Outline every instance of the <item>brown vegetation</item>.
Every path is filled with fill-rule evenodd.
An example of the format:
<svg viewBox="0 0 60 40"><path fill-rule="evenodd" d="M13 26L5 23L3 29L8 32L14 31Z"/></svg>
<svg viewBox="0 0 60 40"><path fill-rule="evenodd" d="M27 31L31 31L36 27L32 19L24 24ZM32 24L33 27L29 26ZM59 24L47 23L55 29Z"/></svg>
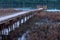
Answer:
<svg viewBox="0 0 60 40"><path fill-rule="evenodd" d="M43 24L40 24L40 26L34 24L37 20L40 20L41 21L41 19L45 19L45 18L48 18L51 21L51 20L54 21L54 20L56 21L57 20L58 20L57 17L59 17L59 16L57 16L59 14L60 15L60 13L59 12L46 12L44 11L44 12L41 12L34 17L35 18L30 20L30 22L28 24L25 24L25 26L23 25L22 28L21 27L19 29L17 29L14 32L11 32L11 38L15 37L17 35L19 34L19 35L23 35L21 33L23 33L24 31L29 28L30 29L30 32L27 33L26 36L25 36L27 40L60 40L60 25L56 23L43 23ZM21 29L23 29L22 31ZM13 33L15 34L13 35ZM57 13L59 13L57 14ZM30 24L31 23L31 25ZM27 26L25 27L25 26ZM56 20L55 20L56 19ZM29 25L28 24L29 24ZM27 25L28 25L28 26ZM18 30L18 31L17 31Z"/></svg>
<svg viewBox="0 0 60 40"><path fill-rule="evenodd" d="M31 31L29 33L28 32L26 36L27 40L60 40L60 24L57 23L59 22L55 23L48 23L50 22L46 23L40 24L40 26L37 25L36 27L35 25L31 27ZM40 12L40 13L36 15L38 15L38 19L41 19L39 20L47 18L51 21L51 20L55 22L58 21L60 21L60 12ZM37 20L37 19L36 18L36 20ZM41 23L41 22L40 21L40 23Z"/></svg>
<svg viewBox="0 0 60 40"><path fill-rule="evenodd" d="M49 12L43 11L45 12L41 12L36 15L38 15L42 18L48 18L49 20L56 21L60 21L60 12Z"/></svg>
<svg viewBox="0 0 60 40"><path fill-rule="evenodd" d="M18 12L21 12L23 10L16 10L13 8L10 8L6 9L0 9L0 16L10 15L10 14Z"/></svg>
<svg viewBox="0 0 60 40"><path fill-rule="evenodd" d="M27 37L28 35L27 40L60 40L59 38L60 36L59 37L60 33L59 35L60 31L59 32L60 28L59 30L60 26L59 28L60 25L54 24L50 24L46 25L48 24L44 24L39 27L37 28L32 28L31 33L30 31L27 35Z"/></svg>

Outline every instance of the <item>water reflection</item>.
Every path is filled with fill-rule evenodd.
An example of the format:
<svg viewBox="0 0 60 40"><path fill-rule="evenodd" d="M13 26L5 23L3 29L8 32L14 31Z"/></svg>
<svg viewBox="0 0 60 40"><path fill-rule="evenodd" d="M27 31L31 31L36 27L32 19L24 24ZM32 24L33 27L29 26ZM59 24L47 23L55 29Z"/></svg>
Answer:
<svg viewBox="0 0 60 40"><path fill-rule="evenodd" d="M55 11L60 12L60 10L58 9L48 9L44 11L53 12L57 12Z"/></svg>
<svg viewBox="0 0 60 40"><path fill-rule="evenodd" d="M26 23L27 19L25 16L25 21Z"/></svg>
<svg viewBox="0 0 60 40"><path fill-rule="evenodd" d="M8 29L3 29L2 32L2 34L7 35L8 35L8 31L9 33Z"/></svg>
<svg viewBox="0 0 60 40"><path fill-rule="evenodd" d="M23 19L21 19L21 23L23 23Z"/></svg>
<svg viewBox="0 0 60 40"><path fill-rule="evenodd" d="M19 37L18 40L26 40L26 37L25 36L31 31L27 30L29 31L25 31L27 32L23 34L22 37Z"/></svg>

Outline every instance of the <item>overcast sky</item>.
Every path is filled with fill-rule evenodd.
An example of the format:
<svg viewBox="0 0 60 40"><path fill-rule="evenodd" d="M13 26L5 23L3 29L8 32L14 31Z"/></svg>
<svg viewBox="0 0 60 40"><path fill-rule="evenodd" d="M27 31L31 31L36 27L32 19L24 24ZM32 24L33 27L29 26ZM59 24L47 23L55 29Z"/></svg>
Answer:
<svg viewBox="0 0 60 40"><path fill-rule="evenodd" d="M59 1L57 0L47 0L50 1Z"/></svg>

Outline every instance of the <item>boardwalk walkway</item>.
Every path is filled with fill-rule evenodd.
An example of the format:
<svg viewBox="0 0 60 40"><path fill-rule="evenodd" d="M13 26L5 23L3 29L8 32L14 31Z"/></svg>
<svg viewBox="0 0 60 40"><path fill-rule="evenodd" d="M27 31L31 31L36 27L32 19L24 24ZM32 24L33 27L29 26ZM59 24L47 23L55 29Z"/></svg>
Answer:
<svg viewBox="0 0 60 40"><path fill-rule="evenodd" d="M13 19L14 18L18 16L25 15L28 13L38 11L43 9L44 8L39 8L41 9L38 9L26 11L14 13L14 12L13 10L12 15L10 10L10 13L11 15L9 15L3 16L7 13L6 12L5 10L5 14L3 14L2 18L0 14L0 24L5 20ZM3 11L2 13L4 13ZM7 12L8 14L8 11Z"/></svg>
<svg viewBox="0 0 60 40"><path fill-rule="evenodd" d="M14 35L15 35L15 37L19 37L19 32L21 32L22 33L23 29L22 28L24 28L24 29L27 28L26 26L25 28L20 25L22 25L36 15L38 12L41 12L43 10L43 8L35 9L34 10L22 11L22 12L17 12L17 13L14 13L9 15L3 15L3 16L0 16L0 34L3 37L2 40L9 40L9 39L13 40L14 39L13 37L14 37ZM10 32L14 33L15 30L16 34L14 34L14 35L10 34ZM22 31L19 31L19 29L16 28L21 28L20 30ZM18 35L16 35L18 33ZM21 27L22 27L22 28ZM26 31L26 30L25 30ZM16 31L17 31L17 32ZM21 34L22 35L22 34ZM11 37L12 37L12 38ZM9 38L9 39L8 38ZM13 38L13 39L12 39Z"/></svg>

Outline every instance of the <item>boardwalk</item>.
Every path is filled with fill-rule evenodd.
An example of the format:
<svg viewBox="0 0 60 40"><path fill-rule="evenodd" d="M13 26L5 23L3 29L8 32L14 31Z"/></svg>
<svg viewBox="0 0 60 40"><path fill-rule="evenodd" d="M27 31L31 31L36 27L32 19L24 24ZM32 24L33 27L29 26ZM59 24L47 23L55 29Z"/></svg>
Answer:
<svg viewBox="0 0 60 40"><path fill-rule="evenodd" d="M2 17L0 16L0 23L1 23L1 21L7 20L7 19L11 19L18 16L24 15L31 12L30 12L39 11L39 10L42 10L43 8L40 8L40 9L30 10L30 11L17 12L17 13L14 13L14 9L12 14L10 13L11 15L9 15L8 16L7 15ZM8 11L7 11L8 14ZM4 13L4 12L1 12ZM5 15L5 14L2 14ZM6 13L6 12L5 12Z"/></svg>
<svg viewBox="0 0 60 40"><path fill-rule="evenodd" d="M37 15L35 14L43 10L43 8L39 8L39 9L30 10L26 11L25 11L20 12L22 11L18 12L20 11L14 13L14 12L9 14L9 12L6 16L5 14L1 16L0 17L0 35L2 36L3 34L3 36L2 40L6 40L8 39L3 37L7 37L8 37L10 32L14 30L16 30L16 28L19 28L22 23L24 23L35 15ZM6 12L5 10L4 12ZM18 31L18 33L19 33L19 32ZM5 35L6 36L4 36L4 35ZM17 34L17 36L18 36L18 35ZM10 38L10 37L9 36L9 38Z"/></svg>

